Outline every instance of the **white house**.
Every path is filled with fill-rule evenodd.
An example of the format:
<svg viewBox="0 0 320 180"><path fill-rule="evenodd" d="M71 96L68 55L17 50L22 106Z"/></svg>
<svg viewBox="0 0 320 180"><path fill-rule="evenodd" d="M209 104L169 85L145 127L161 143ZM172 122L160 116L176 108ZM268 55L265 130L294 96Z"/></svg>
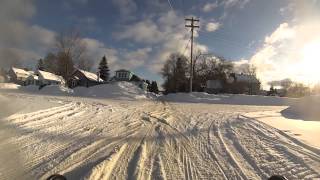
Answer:
<svg viewBox="0 0 320 180"><path fill-rule="evenodd" d="M38 70L38 72L39 82L41 86L48 85L58 85L65 84L65 82L63 78L64 77L59 76L49 72Z"/></svg>
<svg viewBox="0 0 320 180"><path fill-rule="evenodd" d="M129 70L121 69L116 71L115 70L115 75L114 79L117 81L130 81L132 78L134 74L130 71Z"/></svg>
<svg viewBox="0 0 320 180"><path fill-rule="evenodd" d="M11 82L21 85L26 85L26 81L29 76L31 75L30 72L26 71L26 70L13 67L9 70L9 74L10 80Z"/></svg>
<svg viewBox="0 0 320 180"><path fill-rule="evenodd" d="M79 86L88 87L104 83L104 82L97 74L90 72L79 69L76 69L68 80L68 86L72 88Z"/></svg>
<svg viewBox="0 0 320 180"><path fill-rule="evenodd" d="M40 83L38 75L30 72L30 74L26 80L25 84L28 85L39 85Z"/></svg>

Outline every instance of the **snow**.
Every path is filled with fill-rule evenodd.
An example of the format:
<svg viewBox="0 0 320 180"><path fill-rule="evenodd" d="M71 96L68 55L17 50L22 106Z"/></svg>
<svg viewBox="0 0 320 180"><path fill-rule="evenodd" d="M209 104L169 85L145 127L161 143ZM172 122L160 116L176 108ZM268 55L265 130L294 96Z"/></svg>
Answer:
<svg viewBox="0 0 320 180"><path fill-rule="evenodd" d="M113 84L106 84L89 88L77 88L65 95L53 96L43 96L40 92L34 93L27 93L21 90L17 93L0 93L0 104L6 103L10 110L4 119L0 121L1 134L0 161L5 161L7 166L0 166L0 179L46 179L50 174L59 173L64 175L69 179L224 179L265 179L274 174L280 174L285 176L289 179L320 179L320 149L316 147L310 139L316 140L319 135L315 130L306 135L295 135L296 131L290 131L294 123L300 128L305 122L307 127L311 129L318 128L317 122L311 121L294 120L283 117L281 112L289 106L293 107L304 100L273 97L238 95L214 95L203 93L179 94L163 96L158 99L152 98L147 98L148 94L129 82L120 82ZM55 94L52 86L48 86L48 94ZM17 109L17 104L30 110L26 111ZM310 132L306 128L300 131ZM62 88L56 91L63 92Z"/></svg>
<svg viewBox="0 0 320 180"><path fill-rule="evenodd" d="M291 106L281 112L281 114L285 117L293 119L301 119L313 121L320 121L320 113L319 109L320 105L320 96L309 96L301 99L296 103L291 105Z"/></svg>
<svg viewBox="0 0 320 180"><path fill-rule="evenodd" d="M140 88L132 82L128 82L125 81L121 82L114 82L109 84L105 84L89 87L91 88L81 87L76 87L74 90L74 95L77 96L96 97L103 98L107 98L128 99L141 99L152 98L152 94L146 92Z"/></svg>
<svg viewBox="0 0 320 180"><path fill-rule="evenodd" d="M48 80L51 81L62 82L64 81L62 77L49 72L38 70L39 75L40 79Z"/></svg>
<svg viewBox="0 0 320 180"><path fill-rule="evenodd" d="M79 69L80 72L84 74L84 76L88 78L89 80L94 81L98 81L99 79L99 82L103 82L103 80L99 78L98 77L96 74L86 71L82 70Z"/></svg>
<svg viewBox="0 0 320 180"><path fill-rule="evenodd" d="M195 92L191 93L183 93L169 94L160 98L163 100L174 102L199 103L218 104L225 104L246 105L268 106L284 106L292 104L296 102L298 100L294 99L286 98L270 96L254 96L250 95L234 94L211 94L200 92Z"/></svg>
<svg viewBox="0 0 320 180"><path fill-rule="evenodd" d="M311 146L312 146L316 147L320 149L320 122L314 121L308 121L301 119L292 119L286 118L278 111L263 111L261 112L255 112L247 113L246 116L257 119L258 120L274 127L281 130L287 134L292 136Z"/></svg>
<svg viewBox="0 0 320 180"><path fill-rule="evenodd" d="M32 73L25 71L25 70L13 67L12 68L13 72L19 77L23 77L26 78L30 75L32 74Z"/></svg>
<svg viewBox="0 0 320 180"><path fill-rule="evenodd" d="M3 90L15 90L20 88L22 86L12 83L0 83L0 89Z"/></svg>
<svg viewBox="0 0 320 180"><path fill-rule="evenodd" d="M157 96L152 93L147 92L138 87L138 85L133 82L129 82L123 81L121 82L113 82L111 83L98 85L90 87L77 87L73 89L70 89L64 86L60 85L49 85L45 86L41 89L39 89L39 86L32 85L26 86L21 86L13 84L0 84L0 89L7 90L11 90L12 93L14 89L17 92L37 94L53 95L76 96L85 97L117 99L129 100L148 99L153 99Z"/></svg>

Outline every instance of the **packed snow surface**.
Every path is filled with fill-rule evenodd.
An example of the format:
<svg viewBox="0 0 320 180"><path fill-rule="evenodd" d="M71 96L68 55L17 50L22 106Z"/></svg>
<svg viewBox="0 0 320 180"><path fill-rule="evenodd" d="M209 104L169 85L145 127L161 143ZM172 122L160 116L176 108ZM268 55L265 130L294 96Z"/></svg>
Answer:
<svg viewBox="0 0 320 180"><path fill-rule="evenodd" d="M191 100L185 100L193 103L160 101L147 99L137 101L133 100L86 98L70 96L46 96L27 93L2 93L0 101L8 100L7 104L18 104L22 107L34 107L16 111L17 106L13 105L6 118L0 121L0 144L0 162L6 165L0 166L0 179L45 179L50 175L56 173L63 174L69 179L267 179L270 175L277 174L285 175L288 179L315 179L320 178L320 150L304 143L293 136L246 115L251 112L280 112L287 107L279 106L270 106L271 100L264 105L256 106L262 97L258 97L253 106L245 105L253 101L252 97L244 96L230 96L231 100L227 100L227 96L214 96L227 103L217 104ZM97 94L116 87L96 86L97 90L92 89L93 95L109 97L114 95ZM127 84L121 84L116 88L127 89L130 96L136 95L137 89L128 88ZM233 98L246 98L250 98L242 105ZM203 97L210 96L204 93ZM237 102L231 105L231 101ZM42 106L48 104L46 108Z"/></svg>
<svg viewBox="0 0 320 180"><path fill-rule="evenodd" d="M124 81L122 82L113 82L111 83L98 85L90 87L77 87L74 89L70 89L64 86L58 85L49 85L39 89L39 86L32 85L26 86L21 86L9 83L0 83L0 92L2 90L8 92L15 92L35 94L49 95L70 96L101 98L121 99L126 100L147 99L151 99L157 97L153 94L145 91L140 88L133 82L128 82Z"/></svg>
<svg viewBox="0 0 320 180"><path fill-rule="evenodd" d="M192 93L183 93L169 94L160 98L163 100L174 102L196 103L222 104L231 104L244 105L273 106L286 106L295 103L296 101L295 99L285 98L276 97L270 96L256 96L250 95L228 94L217 94L219 95L205 93L201 92L194 92Z"/></svg>

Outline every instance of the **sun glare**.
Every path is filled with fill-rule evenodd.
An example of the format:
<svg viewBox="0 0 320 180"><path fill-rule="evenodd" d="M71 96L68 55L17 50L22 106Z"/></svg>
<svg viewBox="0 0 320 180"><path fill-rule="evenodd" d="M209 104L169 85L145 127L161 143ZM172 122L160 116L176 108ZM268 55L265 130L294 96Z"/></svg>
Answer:
<svg viewBox="0 0 320 180"><path fill-rule="evenodd" d="M300 70L304 72L301 73L306 75L304 79L305 79L306 83L316 83L320 81L320 39L316 39L318 40L309 43L304 46L302 50L302 60L300 66Z"/></svg>

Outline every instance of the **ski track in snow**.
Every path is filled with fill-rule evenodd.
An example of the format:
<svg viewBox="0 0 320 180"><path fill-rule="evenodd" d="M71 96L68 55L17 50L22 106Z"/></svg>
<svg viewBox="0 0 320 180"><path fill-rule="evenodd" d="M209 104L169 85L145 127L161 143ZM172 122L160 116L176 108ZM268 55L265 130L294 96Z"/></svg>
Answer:
<svg viewBox="0 0 320 180"><path fill-rule="evenodd" d="M127 101L89 100L83 101L77 98L69 99L65 102L61 96L61 106L24 114L15 114L5 118L6 128L15 130L15 135L0 143L2 147L10 144L15 146L23 159L24 172L26 172L36 179L45 179L50 175L56 173L64 174L68 179L165 179L265 179L274 174L284 175L289 179L315 179L320 178L320 150L308 146L276 129L255 120L242 116L243 109L250 110L248 106L242 106L168 103L157 101ZM0 179L6 179L14 174L14 169L3 169L6 167L0 167ZM37 96L24 96L29 97L37 101ZM46 99L52 102L52 97Z"/></svg>

